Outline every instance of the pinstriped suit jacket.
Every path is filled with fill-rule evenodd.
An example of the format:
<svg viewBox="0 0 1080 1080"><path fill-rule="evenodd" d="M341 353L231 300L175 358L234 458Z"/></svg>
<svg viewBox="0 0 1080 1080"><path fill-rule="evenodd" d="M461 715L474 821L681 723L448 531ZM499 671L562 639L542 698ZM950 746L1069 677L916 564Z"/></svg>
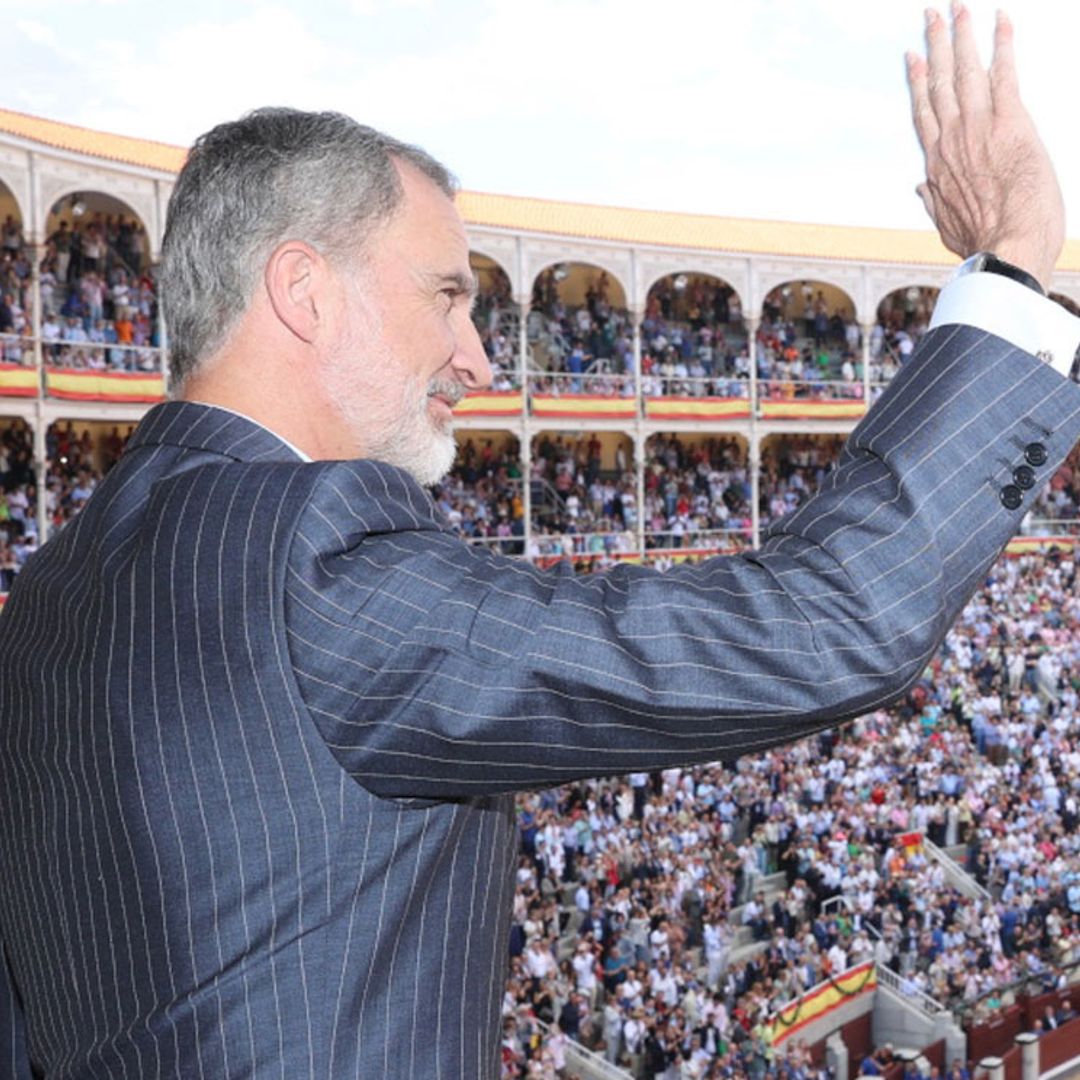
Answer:
<svg viewBox="0 0 1080 1080"><path fill-rule="evenodd" d="M588 776L733 757L798 737L891 700L917 677L966 598L1018 524L1027 503L1007 511L1000 494L1035 443L1047 449L1036 492L1080 434L1080 388L1004 342L964 327L935 330L853 435L821 493L773 531L760 552L658 574L627 565L599 579L546 572L463 545L443 527L428 496L400 470L369 461L301 463L269 432L218 409L177 402L155 407L83 512L27 564L0 621L0 1069L3 1075L96 1078L494 1077L514 856L511 792Z"/></svg>

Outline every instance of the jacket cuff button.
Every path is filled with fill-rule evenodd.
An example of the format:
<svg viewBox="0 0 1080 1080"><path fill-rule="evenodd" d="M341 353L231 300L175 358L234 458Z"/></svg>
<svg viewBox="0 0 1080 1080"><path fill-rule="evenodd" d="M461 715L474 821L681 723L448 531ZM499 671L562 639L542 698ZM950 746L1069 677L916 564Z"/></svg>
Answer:
<svg viewBox="0 0 1080 1080"><path fill-rule="evenodd" d="M1033 469L1026 465L1020 465L1015 470L1013 474L1014 484L1023 490L1028 490L1034 486L1036 479L1035 474Z"/></svg>
<svg viewBox="0 0 1080 1080"><path fill-rule="evenodd" d="M1017 509L1022 504L1023 498L1022 492L1020 488L1011 484L1004 487L1000 494L1001 501L1005 508L1011 511Z"/></svg>
<svg viewBox="0 0 1080 1080"><path fill-rule="evenodd" d="M1027 445L1025 449L1025 458L1029 466L1037 467L1044 465L1048 457L1046 448L1041 442L1034 442Z"/></svg>

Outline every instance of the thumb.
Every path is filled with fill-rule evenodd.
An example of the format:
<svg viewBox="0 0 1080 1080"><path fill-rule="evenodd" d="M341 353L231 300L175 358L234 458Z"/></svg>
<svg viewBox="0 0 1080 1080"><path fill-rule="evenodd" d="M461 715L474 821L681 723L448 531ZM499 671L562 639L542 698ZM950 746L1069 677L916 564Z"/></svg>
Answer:
<svg viewBox="0 0 1080 1080"><path fill-rule="evenodd" d="M922 182L916 187L916 192L922 201L925 209L931 220L936 224L937 222L935 206L932 192L927 182Z"/></svg>

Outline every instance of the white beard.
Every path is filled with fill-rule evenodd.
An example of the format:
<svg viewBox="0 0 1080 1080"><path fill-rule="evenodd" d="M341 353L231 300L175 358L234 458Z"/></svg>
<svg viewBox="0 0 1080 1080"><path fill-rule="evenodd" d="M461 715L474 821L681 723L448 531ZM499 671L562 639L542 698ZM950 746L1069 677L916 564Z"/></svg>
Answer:
<svg viewBox="0 0 1080 1080"><path fill-rule="evenodd" d="M451 424L439 425L428 412L430 398L437 394L456 404L465 393L465 387L455 379L433 377L425 386L419 376L402 377L403 365L383 343L379 324L367 314L368 327L362 341L347 341L326 366L324 386L327 395L363 448L363 456L399 467L408 472L424 487L436 484L450 471L456 456L456 445Z"/></svg>

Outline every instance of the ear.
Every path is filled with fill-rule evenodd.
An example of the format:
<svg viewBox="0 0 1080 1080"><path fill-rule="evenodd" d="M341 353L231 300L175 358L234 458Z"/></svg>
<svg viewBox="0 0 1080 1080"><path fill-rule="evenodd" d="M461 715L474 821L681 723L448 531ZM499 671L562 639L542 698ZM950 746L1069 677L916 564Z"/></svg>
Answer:
<svg viewBox="0 0 1080 1080"><path fill-rule="evenodd" d="M326 265L320 255L309 245L301 241L284 241L274 250L267 262L264 273L264 282L268 299L281 324L300 340L310 344L318 333L321 319L325 316L322 290L325 280Z"/></svg>

